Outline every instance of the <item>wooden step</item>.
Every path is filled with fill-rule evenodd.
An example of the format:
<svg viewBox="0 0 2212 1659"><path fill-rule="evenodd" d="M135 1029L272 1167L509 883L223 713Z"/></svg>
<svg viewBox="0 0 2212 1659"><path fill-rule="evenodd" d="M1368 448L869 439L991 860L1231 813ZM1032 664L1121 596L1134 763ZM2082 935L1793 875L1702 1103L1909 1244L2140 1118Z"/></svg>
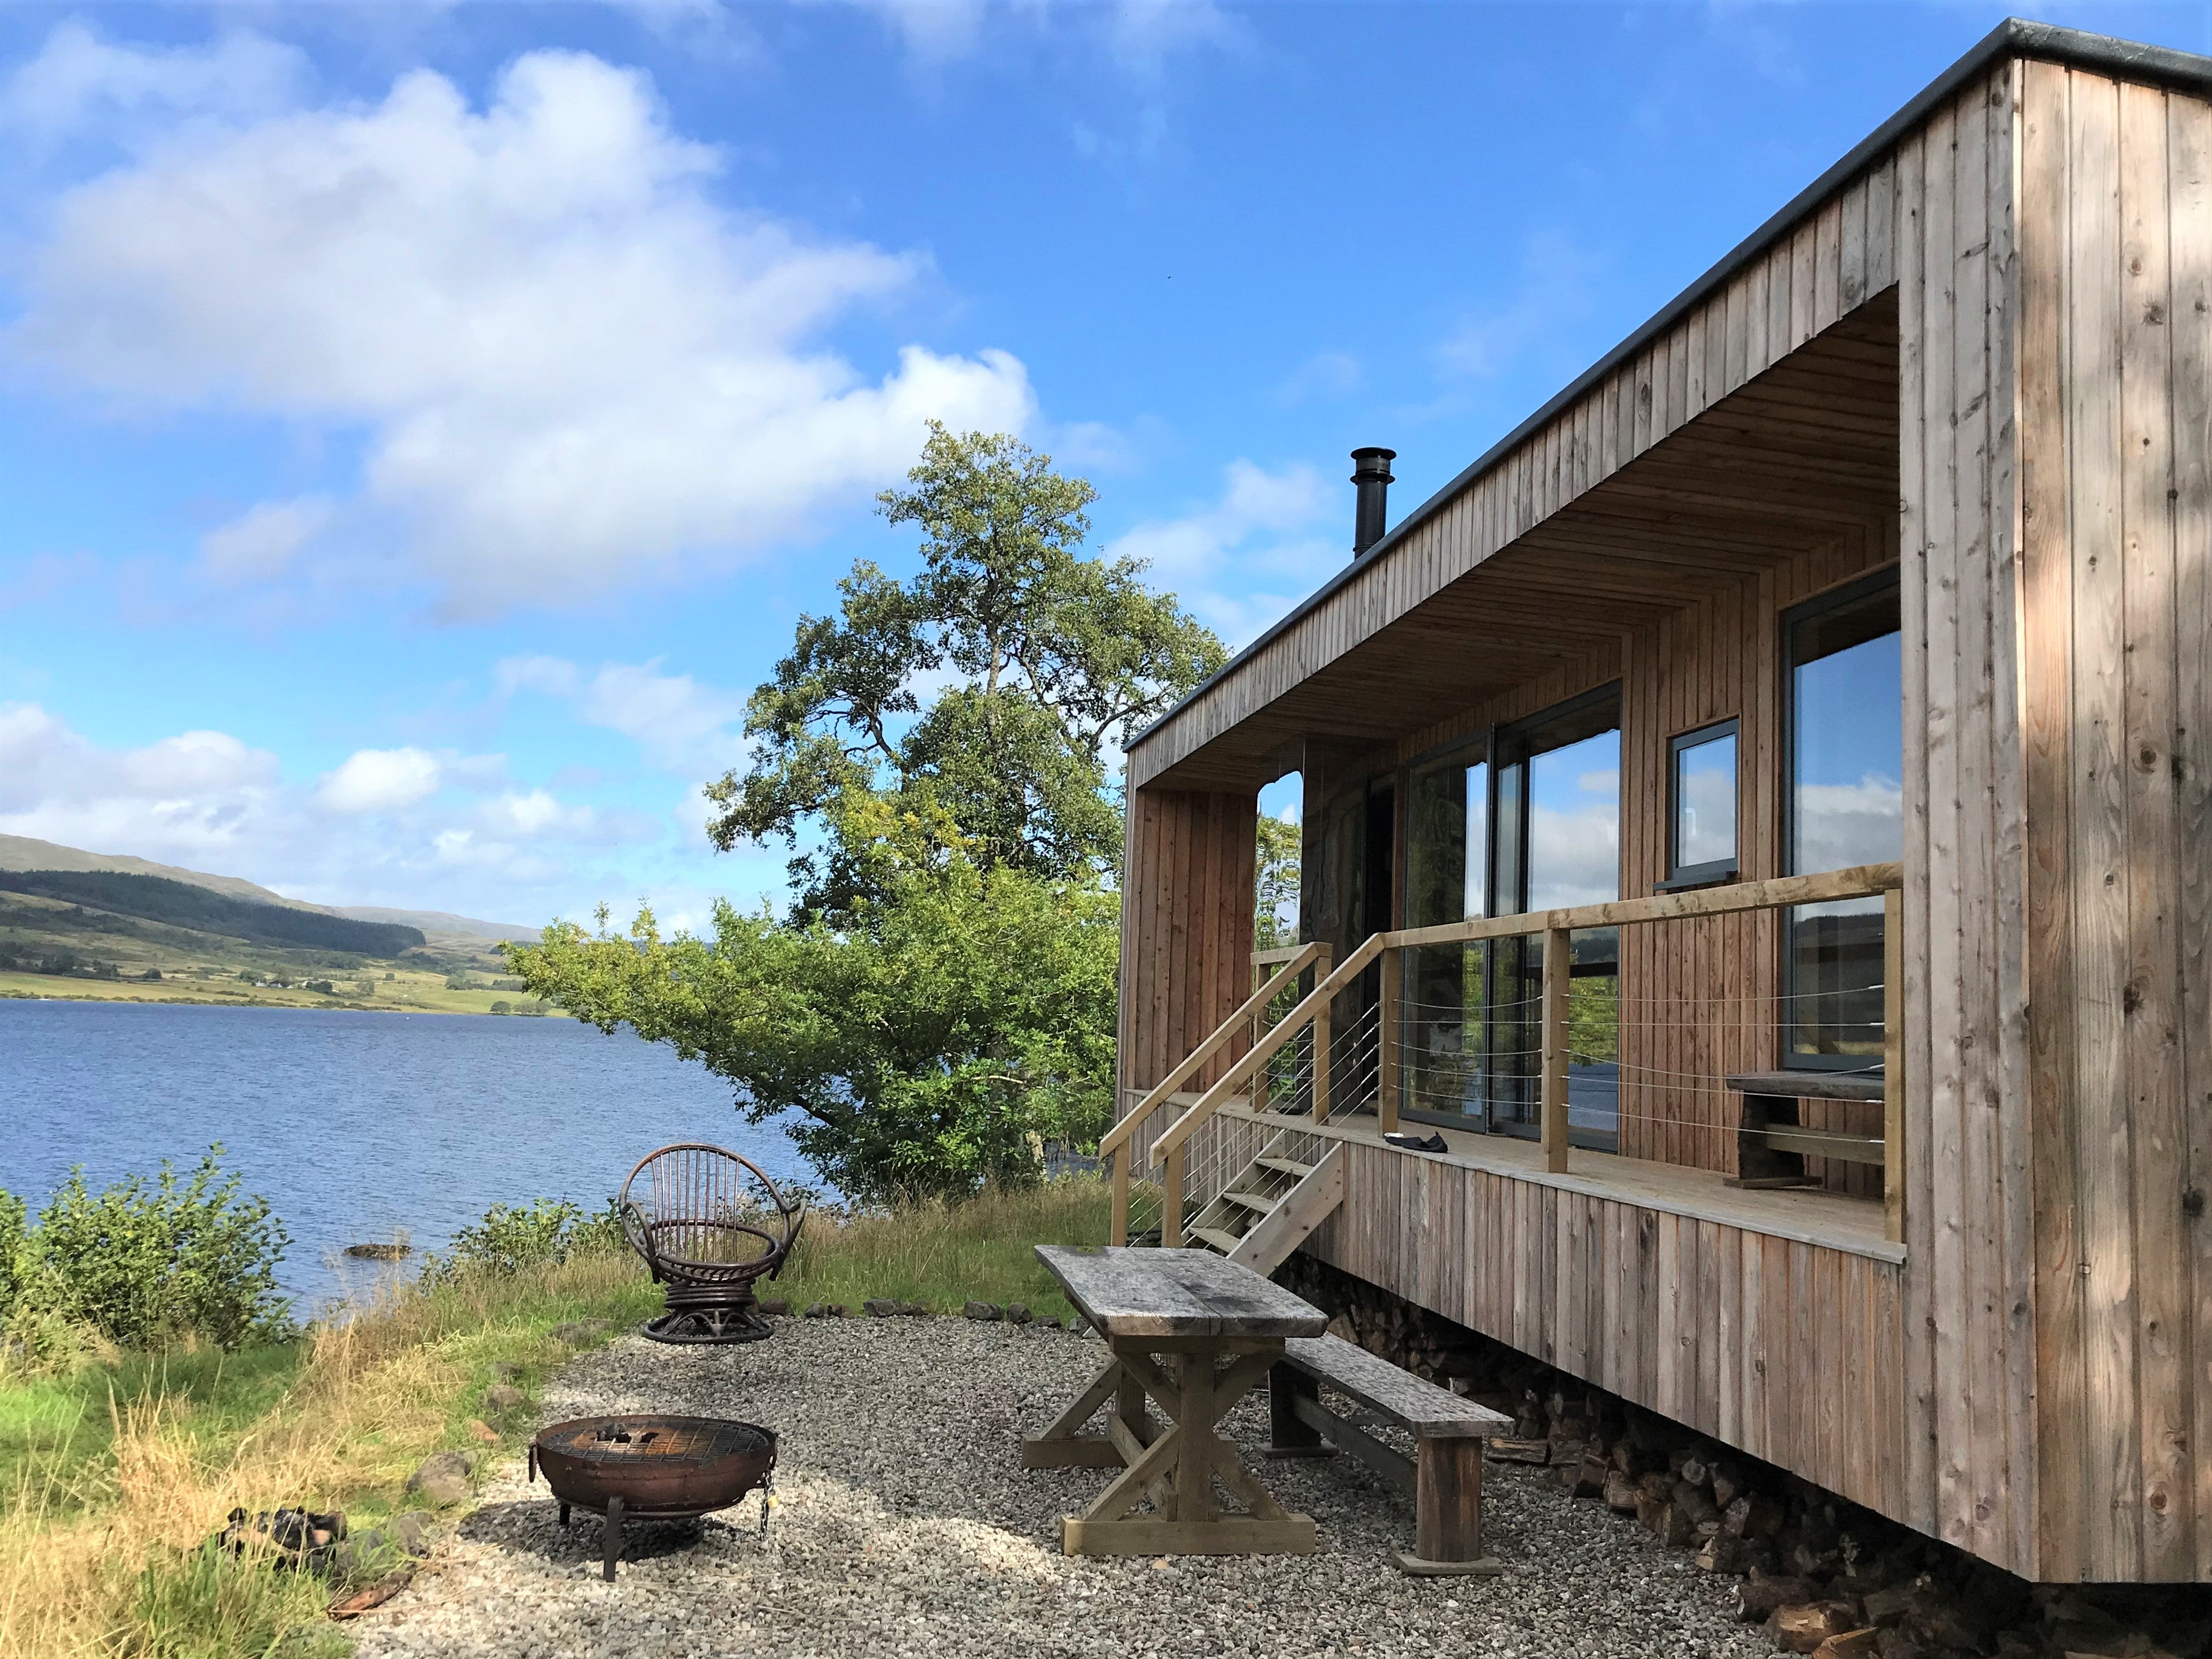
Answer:
<svg viewBox="0 0 2212 1659"><path fill-rule="evenodd" d="M1224 1202L1264 1215L1273 1211L1279 1200L1253 1191L1229 1190L1220 1195Z"/></svg>
<svg viewBox="0 0 2212 1659"><path fill-rule="evenodd" d="M1241 1241L1239 1235L1213 1227L1194 1226L1189 1229L1190 1236L1225 1255L1232 1252Z"/></svg>
<svg viewBox="0 0 2212 1659"><path fill-rule="evenodd" d="M1262 1156L1253 1161L1257 1168L1289 1174L1301 1181L1312 1174L1316 1166L1279 1156Z"/></svg>

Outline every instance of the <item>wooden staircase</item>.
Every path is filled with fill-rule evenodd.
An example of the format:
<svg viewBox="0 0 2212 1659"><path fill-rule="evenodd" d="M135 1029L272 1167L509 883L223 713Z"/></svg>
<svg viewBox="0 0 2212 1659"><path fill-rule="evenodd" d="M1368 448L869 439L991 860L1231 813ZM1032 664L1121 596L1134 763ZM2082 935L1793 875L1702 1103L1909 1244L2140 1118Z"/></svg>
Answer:
<svg viewBox="0 0 2212 1659"><path fill-rule="evenodd" d="M1260 1153L1186 1226L1186 1241L1191 1247L1209 1248L1263 1274L1272 1273L1344 1200L1346 1154L1340 1144L1321 1144L1321 1138L1287 1129L1274 1135Z"/></svg>

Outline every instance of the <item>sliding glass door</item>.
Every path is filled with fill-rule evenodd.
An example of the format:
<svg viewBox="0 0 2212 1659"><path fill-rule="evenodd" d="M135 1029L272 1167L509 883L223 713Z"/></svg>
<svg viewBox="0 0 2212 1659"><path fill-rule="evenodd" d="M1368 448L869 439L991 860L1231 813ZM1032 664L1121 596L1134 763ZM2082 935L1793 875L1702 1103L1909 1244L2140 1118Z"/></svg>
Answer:
<svg viewBox="0 0 2212 1659"><path fill-rule="evenodd" d="M1494 852L1499 913L1517 913L1607 901L1619 896L1620 741L1617 689L1609 688L1499 734L1497 819L1501 832ZM1577 1143L1608 1147L1617 1144L1619 1034L1617 930L1600 930L1572 935L1570 990L1569 1123ZM1539 937L1502 941L1493 948L1490 987L1490 1125L1493 1131L1534 1138L1540 1131L1543 942Z"/></svg>
<svg viewBox="0 0 2212 1659"><path fill-rule="evenodd" d="M1413 769L1407 783L1406 926L1612 900L1618 895L1619 746L1617 691L1608 687ZM1540 1087L1541 941L1510 940L1409 952L1401 1052L1402 1111L1521 1136L1537 1133ZM1617 1131L1617 942L1611 930L1576 936L1571 1009L1570 1119L1581 1143L1610 1146Z"/></svg>

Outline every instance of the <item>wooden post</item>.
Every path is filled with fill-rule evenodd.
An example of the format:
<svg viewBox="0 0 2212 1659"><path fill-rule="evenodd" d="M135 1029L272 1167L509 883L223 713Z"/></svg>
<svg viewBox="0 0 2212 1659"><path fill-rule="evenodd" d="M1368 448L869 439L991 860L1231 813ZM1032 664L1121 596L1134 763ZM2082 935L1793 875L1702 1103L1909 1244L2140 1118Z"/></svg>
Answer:
<svg viewBox="0 0 2212 1659"><path fill-rule="evenodd" d="M1905 931L1902 889L1893 887L1884 893L1884 1151L1883 1180L1886 1239L1900 1243L1905 1239L1905 1070L1904 975Z"/></svg>
<svg viewBox="0 0 2212 1659"><path fill-rule="evenodd" d="M1136 1149L1133 1139L1112 1152L1111 1211L1109 1243L1115 1247L1127 1247L1131 1178L1131 1164Z"/></svg>
<svg viewBox="0 0 2212 1659"><path fill-rule="evenodd" d="M1168 1151L1164 1160L1161 1232L1161 1241L1164 1247L1180 1247L1183 1243L1183 1180L1184 1145L1178 1144Z"/></svg>
<svg viewBox="0 0 2212 1659"><path fill-rule="evenodd" d="M1380 1004L1378 1011L1378 1129L1384 1133L1399 1129L1400 1083L1400 1047L1403 951L1395 948L1385 948L1380 959Z"/></svg>
<svg viewBox="0 0 2212 1659"><path fill-rule="evenodd" d="M1568 1168L1568 1132L1569 994L1571 973L1571 936L1565 929L1551 928L1543 935L1540 1131L1547 1172L1565 1173Z"/></svg>
<svg viewBox="0 0 2212 1659"><path fill-rule="evenodd" d="M1175 1473L1176 1521L1185 1523L1200 1523L1218 1519L1221 1510L1212 1489L1216 1442L1212 1430L1216 1418L1214 1356L1210 1351L1181 1354L1177 1358L1179 1395L1174 1417L1182 1436Z"/></svg>
<svg viewBox="0 0 2212 1659"><path fill-rule="evenodd" d="M1259 1111L1267 1109L1267 1068L1263 1064L1254 1075L1249 1087L1253 1110ZM1266 1011L1264 1008L1255 1014L1250 1022L1248 1036L1248 1048L1255 1047L1263 1031ZM1265 981L1267 971L1266 966L1255 964L1253 991L1256 993Z"/></svg>
<svg viewBox="0 0 2212 1659"><path fill-rule="evenodd" d="M1329 1114L1329 1077L1331 1051L1331 1007L1325 1002L1316 1011L1311 1022L1312 1041L1312 1117L1316 1123L1325 1123Z"/></svg>

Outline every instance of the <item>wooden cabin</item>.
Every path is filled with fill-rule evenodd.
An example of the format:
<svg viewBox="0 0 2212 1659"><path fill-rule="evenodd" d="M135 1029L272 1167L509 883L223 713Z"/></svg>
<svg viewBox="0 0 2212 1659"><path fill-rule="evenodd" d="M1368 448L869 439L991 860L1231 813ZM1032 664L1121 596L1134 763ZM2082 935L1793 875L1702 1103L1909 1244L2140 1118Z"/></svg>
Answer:
<svg viewBox="0 0 2212 1659"><path fill-rule="evenodd" d="M1364 545L1342 570L1133 744L1128 754L1115 1229L1131 1241L1212 1245L1267 1266L1293 1247L2034 1581L2212 1580L2212 59L2008 22L1595 366L1383 534L1389 451L1362 452ZM1254 840L1258 792L1297 775L1305 857L1299 944L1254 962Z"/></svg>

